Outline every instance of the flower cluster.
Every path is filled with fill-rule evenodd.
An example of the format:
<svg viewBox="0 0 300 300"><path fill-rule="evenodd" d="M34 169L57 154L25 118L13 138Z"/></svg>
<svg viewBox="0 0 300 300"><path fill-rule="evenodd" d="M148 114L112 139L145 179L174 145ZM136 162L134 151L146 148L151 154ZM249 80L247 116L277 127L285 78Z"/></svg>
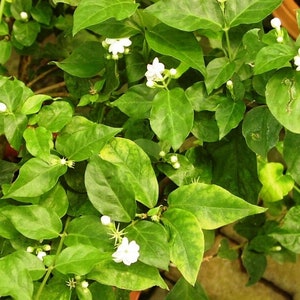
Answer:
<svg viewBox="0 0 300 300"><path fill-rule="evenodd" d="M111 54L107 57L112 59L117 60L124 54L126 54L129 52L129 48L128 48L132 43L132 41L128 38L122 38L116 39L110 38L106 38L103 42L102 44L104 48L108 49L108 52Z"/></svg>
<svg viewBox="0 0 300 300"><path fill-rule="evenodd" d="M109 216L103 215L101 218L101 223L105 226L106 226L110 229L112 233L110 234L115 241L115 245L118 245L116 250L112 255L114 261L118 263L122 262L126 265L128 266L138 261L139 255L139 251L140 247L134 240L129 242L128 238L127 237L123 237L124 233L124 231L123 230L119 230L119 226L116 227L114 223Z"/></svg>
<svg viewBox="0 0 300 300"><path fill-rule="evenodd" d="M41 247L33 247L31 246L27 247L26 251L29 253L31 253L35 252L37 257L42 261L44 260L44 258L51 249L51 246L48 244L46 244Z"/></svg>
<svg viewBox="0 0 300 300"><path fill-rule="evenodd" d="M283 41L283 31L281 27L281 21L280 19L276 17L277 18L273 18L270 22L271 26L276 30L277 40L278 43L282 43Z"/></svg>
<svg viewBox="0 0 300 300"><path fill-rule="evenodd" d="M165 65L159 61L160 60L156 57L155 57L152 63L147 65L147 70L145 74L145 76L147 80L146 85L149 87L157 87L161 85L157 84L158 82L162 82L162 87L164 87L169 83L167 82L166 84L165 80L175 76L177 74L177 70L173 68L169 70L165 69Z"/></svg>

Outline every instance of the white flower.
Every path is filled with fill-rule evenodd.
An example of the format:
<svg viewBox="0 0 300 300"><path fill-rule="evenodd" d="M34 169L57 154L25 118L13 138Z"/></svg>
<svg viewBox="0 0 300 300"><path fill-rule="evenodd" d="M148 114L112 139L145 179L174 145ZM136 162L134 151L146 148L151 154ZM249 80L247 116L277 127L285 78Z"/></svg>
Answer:
<svg viewBox="0 0 300 300"><path fill-rule="evenodd" d="M118 53L123 54L125 51L126 47L129 47L132 43L130 39L128 38L124 38L116 39L106 38L104 42L105 43L108 45L109 45L108 50L111 54L112 53L114 59L117 57Z"/></svg>
<svg viewBox="0 0 300 300"><path fill-rule="evenodd" d="M281 25L281 20L278 18L276 17L274 18L270 21L271 25L274 29L280 29Z"/></svg>
<svg viewBox="0 0 300 300"><path fill-rule="evenodd" d="M37 253L37 257L42 261L43 261L43 258L47 255L46 252L42 251L40 251Z"/></svg>
<svg viewBox="0 0 300 300"><path fill-rule="evenodd" d="M175 68L171 68L170 70L170 74L171 76L175 76L177 74L177 70Z"/></svg>
<svg viewBox="0 0 300 300"><path fill-rule="evenodd" d="M179 169L181 165L179 164L181 163L177 162L173 164L172 165L174 169Z"/></svg>
<svg viewBox="0 0 300 300"><path fill-rule="evenodd" d="M296 67L296 71L300 71L300 48L298 49L298 53L294 58L294 64L295 64L297 68Z"/></svg>
<svg viewBox="0 0 300 300"><path fill-rule="evenodd" d="M0 103L0 114L2 112L6 112L7 111L7 107L6 104L5 104L1 102Z"/></svg>
<svg viewBox="0 0 300 300"><path fill-rule="evenodd" d="M178 157L176 155L172 155L170 158L170 160L173 164L174 163L178 162Z"/></svg>
<svg viewBox="0 0 300 300"><path fill-rule="evenodd" d="M20 18L23 20L28 20L28 16L27 12L23 11L20 13Z"/></svg>
<svg viewBox="0 0 300 300"><path fill-rule="evenodd" d="M84 281L81 282L82 289L83 287L84 289L88 288L89 284L88 282L84 280Z"/></svg>
<svg viewBox="0 0 300 300"><path fill-rule="evenodd" d="M100 219L102 224L106 226L110 224L111 222L111 218L109 216L105 215L102 215Z"/></svg>
<svg viewBox="0 0 300 300"><path fill-rule="evenodd" d="M122 240L122 242L118 247L116 251L112 254L113 260L118 263L123 262L124 264L129 266L133 263L137 262L139 255L139 250L140 248L138 244L134 241L129 242L127 238L125 236Z"/></svg>
<svg viewBox="0 0 300 300"><path fill-rule="evenodd" d="M155 57L152 64L148 64L147 66L147 70L145 74L145 75L147 79L147 86L153 86L155 81L163 81L163 77L162 75L165 70L165 67L163 63L160 63L158 58L156 57Z"/></svg>

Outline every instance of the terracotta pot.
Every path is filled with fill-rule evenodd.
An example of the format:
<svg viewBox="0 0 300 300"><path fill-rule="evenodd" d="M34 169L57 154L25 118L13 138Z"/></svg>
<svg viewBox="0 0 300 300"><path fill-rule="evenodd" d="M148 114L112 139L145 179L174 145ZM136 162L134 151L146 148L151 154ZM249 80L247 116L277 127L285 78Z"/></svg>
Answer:
<svg viewBox="0 0 300 300"><path fill-rule="evenodd" d="M296 12L300 7L294 0L284 0L281 6L276 10L273 13L274 16L280 18L281 22L282 22L282 26L286 28L291 36L295 39L297 38L299 34L299 30L296 19Z"/></svg>
<svg viewBox="0 0 300 300"><path fill-rule="evenodd" d="M141 291L132 291L130 294L130 300L138 300L140 297Z"/></svg>

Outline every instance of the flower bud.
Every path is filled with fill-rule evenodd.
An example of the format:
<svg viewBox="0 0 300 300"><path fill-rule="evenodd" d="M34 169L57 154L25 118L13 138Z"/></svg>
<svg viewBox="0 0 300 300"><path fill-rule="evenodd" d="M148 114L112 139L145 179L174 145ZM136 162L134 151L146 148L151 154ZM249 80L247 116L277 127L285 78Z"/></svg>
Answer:
<svg viewBox="0 0 300 300"><path fill-rule="evenodd" d="M172 68L168 71L170 71L170 75L173 76L175 76L177 74L177 70L175 68Z"/></svg>
<svg viewBox="0 0 300 300"><path fill-rule="evenodd" d="M281 20L278 18L277 17L273 18L270 22L271 26L275 29L280 29L281 25Z"/></svg>
<svg viewBox="0 0 300 300"><path fill-rule="evenodd" d="M48 244L47 244L43 246L43 250L46 251L50 251L51 250L51 246Z"/></svg>
<svg viewBox="0 0 300 300"><path fill-rule="evenodd" d="M181 165L179 164L181 163L177 162L173 164L172 165L174 169L179 169Z"/></svg>
<svg viewBox="0 0 300 300"><path fill-rule="evenodd" d="M164 157L166 156L166 152L162 150L162 151L159 152L159 156L163 158Z"/></svg>
<svg viewBox="0 0 300 300"><path fill-rule="evenodd" d="M109 216L105 215L102 215L100 219L102 224L106 226L109 226L107 225L111 224L111 218Z"/></svg>
<svg viewBox="0 0 300 300"><path fill-rule="evenodd" d="M5 104L1 102L0 103L0 114L2 112L6 112L7 111L7 107L6 104Z"/></svg>
<svg viewBox="0 0 300 300"><path fill-rule="evenodd" d="M31 253L35 252L34 251L34 247L30 246L28 246L26 250L26 252Z"/></svg>
<svg viewBox="0 0 300 300"><path fill-rule="evenodd" d="M178 161L178 157L176 155L172 155L170 158L171 163L177 163Z"/></svg>
<svg viewBox="0 0 300 300"><path fill-rule="evenodd" d="M27 21L28 20L28 16L27 12L23 11L20 13L20 18L25 21Z"/></svg>
<svg viewBox="0 0 300 300"><path fill-rule="evenodd" d="M43 261L43 258L47 255L46 252L42 251L40 251L37 253L37 257L42 261Z"/></svg>
<svg viewBox="0 0 300 300"><path fill-rule="evenodd" d="M84 289L88 288L89 284L88 282L84 280L84 281L81 282L82 289L83 287Z"/></svg>
<svg viewBox="0 0 300 300"><path fill-rule="evenodd" d="M277 40L278 43L282 43L283 41L283 37L282 36L278 36L276 40Z"/></svg>

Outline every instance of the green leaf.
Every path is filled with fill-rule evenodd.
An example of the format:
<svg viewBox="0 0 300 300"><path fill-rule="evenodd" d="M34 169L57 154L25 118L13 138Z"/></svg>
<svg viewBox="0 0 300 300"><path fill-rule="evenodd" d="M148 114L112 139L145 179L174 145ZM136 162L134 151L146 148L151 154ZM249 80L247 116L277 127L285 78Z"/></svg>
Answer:
<svg viewBox="0 0 300 300"><path fill-rule="evenodd" d="M4 116L4 133L7 139L10 144L14 149L19 150L22 144L23 140L23 133L27 125L28 121L26 116L22 114L18 113L14 113L16 114L8 114Z"/></svg>
<svg viewBox="0 0 300 300"><path fill-rule="evenodd" d="M243 122L242 133L246 140L248 147L253 151L259 155L266 158L269 150L275 146L279 140L279 134L282 128L282 127L272 115L269 110L266 106L261 106L251 109L245 116Z"/></svg>
<svg viewBox="0 0 300 300"><path fill-rule="evenodd" d="M131 240L135 240L140 247L140 253L139 260L144 263L161 269L168 270L169 262L170 261L169 254L168 236L166 231L162 225L147 221L140 221L130 226L126 227L126 236Z"/></svg>
<svg viewBox="0 0 300 300"><path fill-rule="evenodd" d="M4 39L0 41L0 64L4 64L9 60L12 50L12 46L11 42Z"/></svg>
<svg viewBox="0 0 300 300"><path fill-rule="evenodd" d="M185 32L169 27L163 24L160 24L149 30L146 33L146 39L150 47L155 51L159 53L173 57L184 63L188 66L200 71L202 74L206 74L205 67L203 57L202 49L200 46L193 33Z"/></svg>
<svg viewBox="0 0 300 300"><path fill-rule="evenodd" d="M190 212L184 209L180 209L175 207L170 207L163 215L162 221L169 230L170 232L170 256L171 260L189 283L193 286L195 284L202 260L204 251L204 236L197 218Z"/></svg>
<svg viewBox="0 0 300 300"><path fill-rule="evenodd" d="M39 2L35 5L37 6L32 7L31 12L30 10L31 15L35 21L36 20L39 24L40 23L47 25L50 25L52 14L52 9L50 5L50 3L44 2Z"/></svg>
<svg viewBox="0 0 300 300"><path fill-rule="evenodd" d="M300 75L297 71L290 69L283 69L276 72L270 79L267 84L266 89L266 101L269 108L274 117L285 127L292 132L296 133L300 133L300 121L299 123L300 115Z"/></svg>
<svg viewBox="0 0 300 300"><path fill-rule="evenodd" d="M28 47L32 45L35 41L39 32L40 32L40 24L35 21L24 22L22 21L16 20L13 25L13 35L17 42L24 46Z"/></svg>
<svg viewBox="0 0 300 300"><path fill-rule="evenodd" d="M278 43L273 45L267 46L261 49L256 55L254 70L255 75L264 73L274 69L279 69L290 65L289 61L295 56L295 49L291 46L284 44Z"/></svg>
<svg viewBox="0 0 300 300"><path fill-rule="evenodd" d="M199 112L195 112L194 118L194 122L192 130L193 135L200 141L207 142L214 142L219 140L219 128L216 121L215 117L215 113L208 111L201 111Z"/></svg>
<svg viewBox="0 0 300 300"><path fill-rule="evenodd" d="M67 126L61 131L57 137L56 142L56 148L58 152L69 159L76 161L83 161L100 152L100 151L109 140L115 135L121 131L121 129L117 128L110 127L102 124L98 124L88 120L84 117L80 116L75 116Z"/></svg>
<svg viewBox="0 0 300 300"><path fill-rule="evenodd" d="M1 213L0 214L0 236L5 238L6 239L11 239L18 238L19 234L19 233L7 217Z"/></svg>
<svg viewBox="0 0 300 300"><path fill-rule="evenodd" d="M40 205L50 210L55 212L59 217L63 217L66 213L68 209L69 203L69 202L65 189L59 184L58 183L55 187L48 192L44 194L40 197L39 205Z"/></svg>
<svg viewBox="0 0 300 300"><path fill-rule="evenodd" d="M18 168L17 164L3 160L0 160L0 171L1 169L0 176L0 185L4 183L11 183L14 175Z"/></svg>
<svg viewBox="0 0 300 300"><path fill-rule="evenodd" d="M230 62L228 58L224 57L220 57L222 58L216 58L209 62L207 66L207 74L205 82L207 93L210 94L214 89L218 88L223 84L227 82L233 75L235 70L235 64L234 62Z"/></svg>
<svg viewBox="0 0 300 300"><path fill-rule="evenodd" d="M128 180L127 184L131 185L135 194L136 200L151 208L157 203L158 193L158 186L156 177L149 158L143 150L136 144L128 139L118 138L113 138L100 152L100 157L108 163L118 166L119 172L125 174Z"/></svg>
<svg viewBox="0 0 300 300"><path fill-rule="evenodd" d="M242 24L254 24L262 20L268 16L281 4L282 0L266 0L262 1L258 0L247 0L243 1L229 1L225 3L225 15L227 22L230 27L236 26Z"/></svg>
<svg viewBox="0 0 300 300"><path fill-rule="evenodd" d="M233 260L237 259L239 256L239 254L237 250L231 248L228 239L224 238L223 238L220 243L219 245L218 254L217 253L218 257L225 259L232 260Z"/></svg>
<svg viewBox="0 0 300 300"><path fill-rule="evenodd" d="M113 243L111 239L109 239L108 231L107 227L101 224L99 217L91 215L86 215L75 219L71 221L68 227L68 234L65 240L65 244L68 246L75 246L79 244L89 245L99 249L103 251L108 251L113 248Z"/></svg>
<svg viewBox="0 0 300 300"><path fill-rule="evenodd" d="M166 24L172 27L177 28L184 31L194 31L198 29L209 29L215 31L221 31L224 23L222 14L221 10L217 1L184 0L180 1L174 0L167 0L163 1L159 1L144 10L153 15L160 20Z"/></svg>
<svg viewBox="0 0 300 300"><path fill-rule="evenodd" d="M67 169L67 167L58 163L54 164L50 164L38 158L32 158L25 163L20 169L19 175L17 178L10 186L3 197L4 199L11 198L19 200L23 200L25 202L31 202L30 197L37 197L42 195L53 187L54 187L57 182L59 177L65 173Z"/></svg>
<svg viewBox="0 0 300 300"><path fill-rule="evenodd" d="M118 288L130 290L144 290L153 286L158 286L164 289L168 289L167 285L161 277L157 268L149 266L140 262L135 263L129 266L127 266L122 263L117 263L113 261L111 255L105 260L103 260L97 264L93 270L87 275L87 278L95 280L100 283L114 286Z"/></svg>
<svg viewBox="0 0 300 300"><path fill-rule="evenodd" d="M44 101L52 99L51 96L40 94L36 95L34 95L27 98L21 109L21 112L26 115L33 114L37 113L40 109Z"/></svg>
<svg viewBox="0 0 300 300"><path fill-rule="evenodd" d="M245 110L246 110L246 106L244 102L242 101L234 101L231 99L227 99L227 101L223 101L217 108L215 116L219 129L219 139L221 139L226 135L233 129L237 127L242 119L243 119Z"/></svg>
<svg viewBox="0 0 300 300"><path fill-rule="evenodd" d="M250 204L242 199L232 194L226 190L216 185L200 183L193 183L193 184L182 186L169 194L168 201L170 208L182 209L188 211L196 216L202 229L215 229L233 222L247 216L264 212L267 209ZM199 199L199 194L202 197Z"/></svg>
<svg viewBox="0 0 300 300"><path fill-rule="evenodd" d="M295 134L288 131L287 131L285 135L284 142L284 146L283 151L284 159L288 167L288 170L291 175L295 181L299 184L300 182L300 155L298 150L300 146L300 136L299 134Z"/></svg>
<svg viewBox="0 0 300 300"><path fill-rule="evenodd" d="M47 105L43 106L37 116L38 118L38 122L39 126L44 127L52 132L57 132L61 130L66 124L70 122L73 114L73 109L69 102L63 101L56 101L49 105Z"/></svg>
<svg viewBox="0 0 300 300"><path fill-rule="evenodd" d="M153 101L152 109L150 115L150 123L153 130L155 132L159 139L171 145L174 150L177 150L182 144L192 128L194 115L192 107L190 103L186 97L183 89L179 88L177 88L170 90L163 90L158 93L155 97Z"/></svg>
<svg viewBox="0 0 300 300"><path fill-rule="evenodd" d="M60 272L64 274L69 274L84 275L90 272L95 265L105 257L108 256L95 247L88 245L79 244L69 247L65 248L59 255L56 261L55 268Z"/></svg>
<svg viewBox="0 0 300 300"><path fill-rule="evenodd" d="M200 283L196 282L194 286L190 285L182 276L176 283L172 290L170 291L165 299L168 300L189 300L193 299L202 300L209 300L209 299Z"/></svg>
<svg viewBox="0 0 300 300"><path fill-rule="evenodd" d="M13 255L9 255L0 259L0 274L1 278L0 285L0 296L10 296L17 300L32 300L33 286L32 279L28 270L24 267L23 263L15 259Z"/></svg>
<svg viewBox="0 0 300 300"><path fill-rule="evenodd" d="M98 156L93 156L90 160L87 166L85 176L85 183L89 199L93 205L101 214L110 216L115 221L129 222L134 218L136 210L135 194L130 184L130 178L128 178L128 174L124 174L118 166L102 159ZM105 195L105 197L99 197L99 195Z"/></svg>
<svg viewBox="0 0 300 300"><path fill-rule="evenodd" d="M294 206L288 211L283 220L283 223L281 227L277 228L274 232L270 234L270 236L277 240L279 243L291 251L296 253L300 253L300 227L299 223L300 213L300 206Z"/></svg>
<svg viewBox="0 0 300 300"><path fill-rule="evenodd" d="M242 135L240 128L232 130L222 141L205 145L205 149L207 150L213 161L213 177L212 182L226 189L235 195L240 197L253 204L257 203L259 191L260 191L261 185L257 177L257 159L255 154L248 148Z"/></svg>
<svg viewBox="0 0 300 300"><path fill-rule="evenodd" d="M59 62L54 62L59 68L68 73L74 76L82 78L87 78L92 77L98 74L105 66L106 61L105 56L105 51L100 42L90 41L86 41L75 48L71 54L65 59ZM84 20L88 20L91 18L84 18ZM85 1L81 3L85 3Z"/></svg>
<svg viewBox="0 0 300 300"><path fill-rule="evenodd" d="M50 131L43 127L39 127L35 128L33 127L29 127L27 128L26 128L23 134L24 138L26 142L26 147L28 151L29 151L31 155L38 157L42 159L44 158L48 158L50 155L50 150L53 149L53 139L52 134Z"/></svg>
<svg viewBox="0 0 300 300"><path fill-rule="evenodd" d="M283 175L284 167L281 163L270 162L265 164L261 169L259 173L259 178L262 184L263 184L262 188L260 192L260 196L264 201L271 202L282 200L284 196L288 194L289 191L291 191L294 185L294 181L290 175Z"/></svg>
<svg viewBox="0 0 300 300"><path fill-rule="evenodd" d="M250 250L246 247L243 251L242 257L242 261L245 268L246 268L247 272L249 275L249 280L247 284L247 286L253 285L254 284L260 280L263 275L267 265L267 260L265 255L260 253L255 252Z"/></svg>
<svg viewBox="0 0 300 300"><path fill-rule="evenodd" d="M73 36L81 30L93 25L99 24L111 18L115 18L117 20L122 20L130 17L136 10L139 5L130 0L117 0L113 2L109 0L86 0L80 2L74 13L74 17Z"/></svg>
<svg viewBox="0 0 300 300"><path fill-rule="evenodd" d="M46 239L50 239L58 237L62 228L62 224L60 218L52 211L45 208L41 206L35 205L29 205L27 206L6 206L2 208L2 214L6 216L20 233L27 237L31 239L41 240Z"/></svg>
<svg viewBox="0 0 300 300"><path fill-rule="evenodd" d="M128 89L128 91L111 104L117 107L123 112L130 117L137 119L142 119L149 118L150 114L150 111L152 107L152 101L155 96L159 91L156 89L151 89L143 84L135 85Z"/></svg>

